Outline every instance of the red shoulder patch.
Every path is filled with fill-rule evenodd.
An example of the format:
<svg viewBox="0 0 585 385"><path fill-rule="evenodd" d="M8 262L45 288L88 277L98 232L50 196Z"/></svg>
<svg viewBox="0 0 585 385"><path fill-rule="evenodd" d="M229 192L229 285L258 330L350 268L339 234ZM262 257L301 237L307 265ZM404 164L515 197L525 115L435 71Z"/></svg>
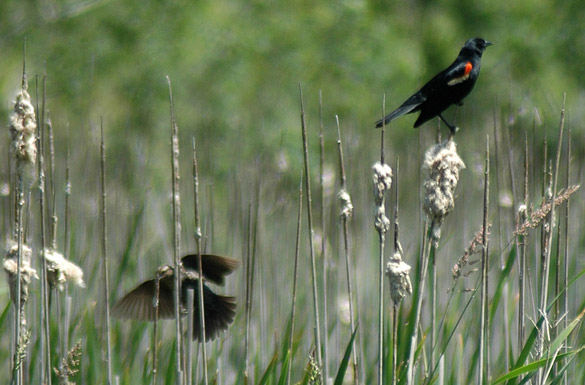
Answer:
<svg viewBox="0 0 585 385"><path fill-rule="evenodd" d="M467 62L465 66L464 75L465 76L469 75L473 68L473 66L471 62Z"/></svg>

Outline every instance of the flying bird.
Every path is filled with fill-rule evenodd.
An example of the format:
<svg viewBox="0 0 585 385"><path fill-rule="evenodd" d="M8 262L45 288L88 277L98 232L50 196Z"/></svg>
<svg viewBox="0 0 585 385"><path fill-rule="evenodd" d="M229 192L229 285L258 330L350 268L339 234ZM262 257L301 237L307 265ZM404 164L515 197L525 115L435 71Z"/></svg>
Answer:
<svg viewBox="0 0 585 385"><path fill-rule="evenodd" d="M414 124L415 129L434 117L439 116L448 127L453 134L457 131L456 127L446 121L442 114L448 107L454 104L461 105L463 100L472 90L479 75L482 55L486 48L494 44L481 38L474 38L467 41L462 48L458 56L452 64L434 77L419 90L405 101L402 105L382 119L376 122L376 127L381 127L400 116L420 111L420 115Z"/></svg>
<svg viewBox="0 0 585 385"><path fill-rule="evenodd" d="M198 254L184 256L180 267L181 277L181 293L180 297L181 305L180 311L182 316L187 315L187 294L189 287L194 289L193 339L201 341L199 315L199 279L203 279L204 314L205 322L205 340L209 341L215 338L233 322L236 312L236 297L217 295L204 283L208 281L220 285L224 284L225 276L233 272L239 265L238 261L231 258L205 254L201 255L202 272L198 270L199 263ZM163 265L157 269L156 278L143 282L119 300L112 308L112 316L122 319L132 319L146 321L154 321L156 314L156 283L158 277L159 287L159 297L158 316L161 320L174 318L174 268L169 265Z"/></svg>

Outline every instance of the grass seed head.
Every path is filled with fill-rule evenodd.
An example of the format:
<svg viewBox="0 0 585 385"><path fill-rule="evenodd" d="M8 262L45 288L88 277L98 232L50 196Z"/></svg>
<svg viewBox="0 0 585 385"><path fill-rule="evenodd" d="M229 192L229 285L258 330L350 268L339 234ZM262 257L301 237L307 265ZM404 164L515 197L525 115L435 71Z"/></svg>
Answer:
<svg viewBox="0 0 585 385"><path fill-rule="evenodd" d="M308 376L308 383L312 385L322 385L322 373L321 368L318 363L313 352L309 357L309 361L307 366Z"/></svg>

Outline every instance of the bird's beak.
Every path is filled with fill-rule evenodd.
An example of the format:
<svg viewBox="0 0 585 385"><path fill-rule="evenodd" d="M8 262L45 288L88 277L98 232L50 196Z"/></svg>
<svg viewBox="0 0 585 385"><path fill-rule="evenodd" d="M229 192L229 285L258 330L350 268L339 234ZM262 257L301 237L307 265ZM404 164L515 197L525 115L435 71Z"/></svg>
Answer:
<svg viewBox="0 0 585 385"><path fill-rule="evenodd" d="M494 43L487 41L485 41L485 46L487 47L493 45Z"/></svg>

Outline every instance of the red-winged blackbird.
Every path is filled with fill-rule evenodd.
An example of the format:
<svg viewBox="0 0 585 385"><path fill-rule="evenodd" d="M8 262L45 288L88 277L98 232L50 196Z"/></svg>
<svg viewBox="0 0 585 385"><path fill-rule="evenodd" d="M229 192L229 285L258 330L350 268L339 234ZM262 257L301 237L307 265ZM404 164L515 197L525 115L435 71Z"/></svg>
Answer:
<svg viewBox="0 0 585 385"><path fill-rule="evenodd" d="M480 38L475 38L467 41L464 45L455 61L447 68L438 74L427 83L417 92L406 100L400 107L376 123L376 127L380 127L385 124L400 116L420 111L420 114L414 125L415 129L436 116L440 117L454 134L457 130L455 126L448 123L442 115L443 111L453 104L461 105L463 100L473 88L479 75L481 60L483 52L492 43Z"/></svg>
<svg viewBox="0 0 585 385"><path fill-rule="evenodd" d="M193 323L194 339L200 340L199 315L199 279L223 285L225 276L234 271L240 263L236 260L231 258L201 254L202 274L198 272L198 255L188 255L182 258L181 277L181 315L186 315L187 289L194 288L194 314ZM112 309L112 315L117 318L150 321L155 321L156 278L144 282L127 294L116 303ZM204 284L204 311L206 334L206 341L213 339L222 331L227 329L234 319L236 307L236 301L235 297L217 295ZM158 317L162 319L169 319L174 317L174 267L167 265L163 265L157 269L157 276L159 280L159 296Z"/></svg>

